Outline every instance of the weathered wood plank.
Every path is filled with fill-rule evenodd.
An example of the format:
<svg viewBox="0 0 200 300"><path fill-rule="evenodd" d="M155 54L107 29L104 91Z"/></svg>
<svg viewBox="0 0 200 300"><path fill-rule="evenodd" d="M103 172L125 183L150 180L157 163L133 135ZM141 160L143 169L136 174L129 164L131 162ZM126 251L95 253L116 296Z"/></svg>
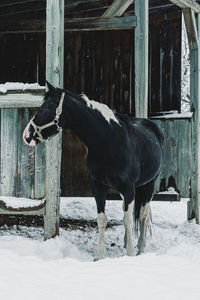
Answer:
<svg viewBox="0 0 200 300"><path fill-rule="evenodd" d="M24 93L22 94L12 94L0 95L0 108L21 108L36 107L40 107L42 103L44 95L37 95L26 93L28 94Z"/></svg>
<svg viewBox="0 0 200 300"><path fill-rule="evenodd" d="M15 109L2 109L1 112L1 163L1 175L0 194L6 196L15 196L16 187L17 181L17 154L18 120L18 111Z"/></svg>
<svg viewBox="0 0 200 300"><path fill-rule="evenodd" d="M184 9L185 8L189 8L193 10L197 13L200 13L200 5L194 0L170 0L171 2Z"/></svg>
<svg viewBox="0 0 200 300"><path fill-rule="evenodd" d="M133 0L115 0L104 13L102 16L103 17L120 16L124 13L129 6L135 1Z"/></svg>
<svg viewBox="0 0 200 300"><path fill-rule="evenodd" d="M135 27L136 27L136 17L134 16L129 16L125 17L107 17L101 18L103 17L97 18L89 18L73 19L69 20L65 19L65 31L76 31L105 30L124 30L131 29Z"/></svg>
<svg viewBox="0 0 200 300"><path fill-rule="evenodd" d="M165 138L164 146L163 147L164 151L163 160L163 165L160 173L156 181L155 188L155 192L162 190L167 190L168 187L171 186L175 188L177 192L180 192L180 197L190 198L191 167L191 161L192 157L191 152L191 119L186 118L185 120L180 118L181 119L152 119L163 131Z"/></svg>
<svg viewBox="0 0 200 300"><path fill-rule="evenodd" d="M131 29L136 26L136 20L135 16L127 16L125 17L109 17L105 18L97 17L85 18L81 18L65 19L64 28L65 32L70 31L79 31L102 30L122 30ZM16 29L16 22L10 21L5 23L0 21L0 32L7 33L26 33L45 32L45 22L43 21L38 22L34 21L18 21Z"/></svg>
<svg viewBox="0 0 200 300"><path fill-rule="evenodd" d="M135 0L135 14L137 18L137 25L135 31L135 109L136 117L147 117L148 113L148 47L149 19L148 15L149 11L148 8L149 0Z"/></svg>
<svg viewBox="0 0 200 300"><path fill-rule="evenodd" d="M193 47L190 51L190 90L190 94L191 110L193 111L192 128L192 161L191 165L192 165L191 188L191 196L189 204L189 210L188 215L189 219L195 218L197 223L199 224L199 210L200 192L199 194L200 188L200 166L199 151L200 135L199 137L200 131L199 125L200 107L200 93L199 89L200 83L199 52L198 48L194 49Z"/></svg>
<svg viewBox="0 0 200 300"><path fill-rule="evenodd" d="M45 181L46 163L46 150L45 143L39 143L35 149L35 175L34 173L35 179L35 185L34 198L37 199L43 199L45 196Z"/></svg>
<svg viewBox="0 0 200 300"><path fill-rule="evenodd" d="M47 0L47 18L46 29L47 33L46 38L46 79L51 83L57 87L63 87L63 75L64 53L64 0ZM60 176L61 162L62 140L62 134L59 134L53 139L47 142L46 143L46 191L45 195L46 203L46 214L44 217L44 239L55 237L59 232L59 215L60 193Z"/></svg>
<svg viewBox="0 0 200 300"><path fill-rule="evenodd" d="M19 131L17 135L17 148L18 149L14 150L18 152L18 162L17 179L16 196L19 197L31 198L32 182L31 178L34 171L34 162L33 164L34 158L34 149L25 145L22 137L23 131L26 126L28 123L30 117L29 112L30 111L26 108L27 109L20 109L18 110L19 116Z"/></svg>
<svg viewBox="0 0 200 300"><path fill-rule="evenodd" d="M185 8L187 9L183 9L183 12L184 18L187 34L188 40L191 48L195 48L198 42L197 30L196 26L196 22L194 20L194 15L192 18L192 10L189 8Z"/></svg>
<svg viewBox="0 0 200 300"><path fill-rule="evenodd" d="M191 148L191 120L187 120L189 119L184 120L180 119L181 120L177 120L177 127L178 131L177 142L177 177L176 182L177 180L177 186L180 191L181 198L182 197L189 197L190 195L191 173L191 161L192 157Z"/></svg>
<svg viewBox="0 0 200 300"><path fill-rule="evenodd" d="M24 210L20 211L14 210L14 211L6 209L0 208L0 214L7 215L33 215L44 216L45 214L45 207L42 207L42 208L34 210L35 209L28 210Z"/></svg>

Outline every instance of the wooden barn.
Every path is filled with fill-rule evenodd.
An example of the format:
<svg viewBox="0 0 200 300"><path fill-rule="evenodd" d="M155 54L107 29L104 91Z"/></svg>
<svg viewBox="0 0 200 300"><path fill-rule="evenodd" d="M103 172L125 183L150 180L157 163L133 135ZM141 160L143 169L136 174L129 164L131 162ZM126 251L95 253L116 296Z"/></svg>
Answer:
<svg viewBox="0 0 200 300"><path fill-rule="evenodd" d="M198 69L199 17L200 10L199 1L185 0L114 0L62 0L52 1L38 0L34 1L2 0L0 4L0 83L12 82L37 83L44 87L46 78L56 84L77 93L84 92L89 98L106 104L115 111L139 117L149 117L154 119L163 129L165 135L164 164L156 185L156 192L165 191L168 187L172 187L183 197L191 198L188 208L188 218L196 217L198 223L198 166L198 123L199 73ZM45 173L47 168L45 161L49 159L44 145L31 149L23 145L21 134L29 118L41 103L43 90L31 91L7 91L4 95L0 95L1 121L1 179L0 194L40 199L45 197ZM61 189L61 196L90 196L89 178L85 160L86 149L77 136L70 131L65 131L62 138ZM191 56L191 114L181 114L181 45L182 15L184 15L188 34ZM49 50L49 37L53 39L53 29L57 29L57 33L63 31L64 38L58 48L60 52L64 51L64 60L56 61L53 50ZM54 72L59 79L53 80L49 72ZM9 156L5 152L5 146L11 150ZM51 23L52 28L48 35L48 25ZM64 76L59 75L63 66Z"/></svg>

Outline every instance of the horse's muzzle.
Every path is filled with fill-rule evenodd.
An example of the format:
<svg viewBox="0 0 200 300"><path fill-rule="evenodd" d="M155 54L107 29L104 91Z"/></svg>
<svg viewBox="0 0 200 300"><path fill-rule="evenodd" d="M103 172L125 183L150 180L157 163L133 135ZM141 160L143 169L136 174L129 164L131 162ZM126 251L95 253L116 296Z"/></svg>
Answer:
<svg viewBox="0 0 200 300"><path fill-rule="evenodd" d="M36 141L30 137L29 126L29 124L28 124L23 133L23 139L26 145L27 143L27 145L32 147L36 146Z"/></svg>

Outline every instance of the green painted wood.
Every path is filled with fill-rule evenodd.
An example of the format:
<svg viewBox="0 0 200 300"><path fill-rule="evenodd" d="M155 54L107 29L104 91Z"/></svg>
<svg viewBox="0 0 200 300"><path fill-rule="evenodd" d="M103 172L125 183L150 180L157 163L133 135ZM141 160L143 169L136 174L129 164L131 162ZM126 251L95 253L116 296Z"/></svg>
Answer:
<svg viewBox="0 0 200 300"><path fill-rule="evenodd" d="M24 143L22 136L24 128L26 127L29 121L30 115L29 116L29 111L26 107L26 109L19 109L18 111L19 115L18 122L19 130L17 134L17 151L15 148L15 152L16 150L18 154L18 167L17 172L18 174L17 179L16 196L19 197L31 198L33 189L34 182L33 181L34 167L34 163L35 149L27 146Z"/></svg>
<svg viewBox="0 0 200 300"><path fill-rule="evenodd" d="M16 93L18 94L14 93L12 94L0 95L0 108L21 108L36 107L40 107L42 103L43 99L43 95L35 95L28 93L22 93L24 94Z"/></svg>
<svg viewBox="0 0 200 300"><path fill-rule="evenodd" d="M64 45L64 0L47 0L47 7L46 30L46 78L49 82L57 87L63 87L63 83ZM59 232L59 215L60 193L60 171L61 159L62 139L62 135L60 134L50 141L46 142L46 197L45 195L46 203L46 214L44 217L44 239L55 237Z"/></svg>
<svg viewBox="0 0 200 300"><path fill-rule="evenodd" d="M1 175L0 194L6 196L15 196L15 190L17 182L17 147L18 125L18 110L14 109L2 109L1 112L1 162L0 160L1 166Z"/></svg>
<svg viewBox="0 0 200 300"><path fill-rule="evenodd" d="M46 164L46 148L45 143L39 143L35 149L35 185L34 198L37 199L43 199L45 196L45 182Z"/></svg>
<svg viewBox="0 0 200 300"><path fill-rule="evenodd" d="M192 157L191 148L191 120L185 120L179 119L181 120L177 120L177 152L177 178L176 182L177 186L180 191L181 198L182 197L190 197L191 172L191 161Z"/></svg>
<svg viewBox="0 0 200 300"><path fill-rule="evenodd" d="M190 197L191 169L191 161L192 157L191 152L191 119L186 118L185 120L181 118L179 119L166 119L162 118L157 120L153 118L153 120L163 131L165 138L163 149L164 157L163 161L163 165L160 173L156 181L155 188L155 192L162 190L166 190L170 186L174 187L181 197L188 198Z"/></svg>
<svg viewBox="0 0 200 300"><path fill-rule="evenodd" d="M200 49L199 45L200 39L200 14L198 14L197 21L193 19L191 23L193 26L198 28L197 39L196 43L191 39L189 39L190 55L190 100L191 110L193 113L192 123L191 144L191 151L192 155L191 164L191 194L190 201L188 204L188 219L192 219L195 218L198 225L200 222L199 214L200 192L200 160L199 156L200 150L200 126L199 122L200 110ZM188 35L190 35L190 27L188 26L186 27ZM198 22L198 26L194 26L194 22ZM193 31L196 31L195 27Z"/></svg>
<svg viewBox="0 0 200 300"><path fill-rule="evenodd" d="M135 14L137 18L137 25L135 31L135 111L136 117L147 117L148 113L148 42L149 22L149 18L148 14L149 12L148 8L149 2L148 0L135 0Z"/></svg>
<svg viewBox="0 0 200 300"><path fill-rule="evenodd" d="M124 13L129 6L135 1L133 0L115 0L104 13L102 16L103 17L120 16Z"/></svg>

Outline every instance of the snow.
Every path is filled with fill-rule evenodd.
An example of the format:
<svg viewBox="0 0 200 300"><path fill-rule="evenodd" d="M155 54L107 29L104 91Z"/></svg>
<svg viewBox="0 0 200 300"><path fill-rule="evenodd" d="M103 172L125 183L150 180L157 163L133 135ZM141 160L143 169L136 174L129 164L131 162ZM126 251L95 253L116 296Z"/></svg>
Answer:
<svg viewBox="0 0 200 300"><path fill-rule="evenodd" d="M37 83L29 83L13 82L6 82L8 83L0 84L0 93L6 94L8 90L9 91L16 90L21 90L25 91L28 90L32 90L45 89L45 87L43 86L41 86Z"/></svg>
<svg viewBox="0 0 200 300"><path fill-rule="evenodd" d="M19 198L7 196L0 196L0 201L3 201L5 203L6 207L19 208L35 207L40 205L44 203L44 200L38 200L23 198Z"/></svg>
<svg viewBox="0 0 200 300"><path fill-rule="evenodd" d="M185 118L191 119L193 113L188 111L180 113L165 114L167 115L154 116L150 118L154 119L152 118L159 119L157 118L162 119L187 119Z"/></svg>
<svg viewBox="0 0 200 300"><path fill-rule="evenodd" d="M181 73L181 111L183 112L190 111L190 56L189 58L190 54L189 45L187 35L184 18L182 14L182 44L181 65L182 63L181 68L182 72Z"/></svg>
<svg viewBox="0 0 200 300"><path fill-rule="evenodd" d="M38 227L14 226L10 227L4 226L0 228L0 263L1 267L0 280L0 298L5 300L32 299L44 299L103 300L133 299L142 300L152 299L157 300L163 299L168 300L199 300L200 287L199 283L200 273L200 227L193 222L186 222L187 200L182 199L182 201L170 203L162 202L155 202L151 203L153 219L153 236L148 235L146 253L140 256L127 257L123 248L123 238L124 230L122 222L123 215L122 210L122 201L107 201L106 215L113 225L107 228L105 240L106 244L106 258L93 263L98 239L96 228L89 227L72 229L68 228L61 228L59 237L43 242L43 228ZM87 221L96 219L96 206L93 198L61 198L61 218L75 218Z"/></svg>
<svg viewBox="0 0 200 300"><path fill-rule="evenodd" d="M160 192L157 194L171 194L178 195L178 192L172 187L168 187L167 191Z"/></svg>

